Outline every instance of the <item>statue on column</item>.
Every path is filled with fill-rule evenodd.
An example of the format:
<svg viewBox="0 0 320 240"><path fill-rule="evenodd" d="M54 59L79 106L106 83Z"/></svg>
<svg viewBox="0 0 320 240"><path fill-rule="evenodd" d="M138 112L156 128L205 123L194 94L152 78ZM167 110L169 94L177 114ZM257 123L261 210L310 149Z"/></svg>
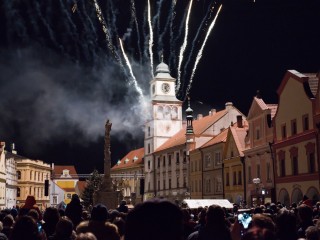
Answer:
<svg viewBox="0 0 320 240"><path fill-rule="evenodd" d="M117 206L117 193L112 189L111 168L111 156L110 145L111 147L110 135L112 124L108 119L105 124L105 134L104 155L104 175L100 189L94 193L94 202L95 204L100 203L105 204L108 208L115 209Z"/></svg>

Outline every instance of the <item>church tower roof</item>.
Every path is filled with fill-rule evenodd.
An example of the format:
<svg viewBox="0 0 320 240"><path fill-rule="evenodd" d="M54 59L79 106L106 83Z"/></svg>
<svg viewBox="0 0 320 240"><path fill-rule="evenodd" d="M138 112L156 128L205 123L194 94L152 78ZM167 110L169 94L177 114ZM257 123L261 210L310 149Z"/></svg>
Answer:
<svg viewBox="0 0 320 240"><path fill-rule="evenodd" d="M155 74L155 78L170 78L171 80L172 76L170 75L170 71L168 65L163 62L162 62L158 65L157 65Z"/></svg>

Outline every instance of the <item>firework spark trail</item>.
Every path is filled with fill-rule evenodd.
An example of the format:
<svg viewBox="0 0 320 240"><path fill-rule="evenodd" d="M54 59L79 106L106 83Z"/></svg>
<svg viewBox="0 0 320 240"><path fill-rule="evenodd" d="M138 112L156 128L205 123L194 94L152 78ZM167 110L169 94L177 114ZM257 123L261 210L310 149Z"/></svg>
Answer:
<svg viewBox="0 0 320 240"><path fill-rule="evenodd" d="M158 52L163 51L163 38L167 31L169 27L170 23L172 23L172 20L174 8L176 1L173 0L171 6L167 19L166 23L165 24L164 30L162 32L159 37L158 44Z"/></svg>
<svg viewBox="0 0 320 240"><path fill-rule="evenodd" d="M149 51L151 70L151 74L152 78L154 77L153 72L153 54L152 50L153 42L153 33L151 21L151 13L150 4L150 0L148 0L148 15L149 31L149 35L150 33L149 40Z"/></svg>
<svg viewBox="0 0 320 240"><path fill-rule="evenodd" d="M193 40L191 50L190 50L188 58L184 66L184 76L185 76L187 71L187 67L189 66L191 59L191 57L193 54L196 42L198 41L198 36L199 38L200 33L203 29L203 25L210 19L211 15L211 13L208 19L207 15L208 17L209 13L215 8L213 6L212 8L208 8L208 10L205 16L200 24L200 25L194 39ZM183 82L182 85L182 89L184 88L185 82Z"/></svg>
<svg viewBox="0 0 320 240"><path fill-rule="evenodd" d="M63 25L67 28L66 31L67 32L71 33L72 39L74 42L74 47L76 54L76 56L79 60L80 55L80 51L79 47L80 43L79 40L78 42L79 36L77 32L77 28L71 18L70 14L67 10L66 6L65 6L63 1L61 0L59 1L61 9L61 10L64 15L67 19L68 24L65 24Z"/></svg>
<svg viewBox="0 0 320 240"><path fill-rule="evenodd" d="M186 91L186 95L185 96L189 95L189 92L191 88L193 78L198 64L202 56L202 53L209 35L210 35L211 32L216 22L216 20L222 7L222 5L220 5L220 6L213 21L209 27L209 28L207 32L206 36L202 45L197 55L196 59L192 72L190 79L189 84Z"/></svg>
<svg viewBox="0 0 320 240"><path fill-rule="evenodd" d="M156 35L155 36L159 38L160 34L160 20L161 22L160 17L162 15L160 15L162 7L163 1L164 0L158 0L157 5L156 3L157 7L157 12L155 16L153 18L153 25L157 27L155 27L156 33ZM159 56L160 58L160 55Z"/></svg>
<svg viewBox="0 0 320 240"><path fill-rule="evenodd" d="M170 49L169 62L168 60L169 65L171 64L173 57L174 49L172 39L173 41L173 22L175 17L175 13L176 14L174 10L176 5L177 0L172 0L171 6L170 23ZM174 64L173 66L175 66Z"/></svg>
<svg viewBox="0 0 320 240"><path fill-rule="evenodd" d="M104 32L106 37L107 45L109 49L117 61L121 66L124 72L125 72L124 67L122 63L121 59L118 55L118 54L115 49L112 43L112 41L110 37L110 34L107 28L106 23L102 14L100 7L97 2L97 0L94 0L94 4L96 11L97 16L99 20L99 21L102 25L103 32Z"/></svg>
<svg viewBox="0 0 320 240"><path fill-rule="evenodd" d="M172 45L170 60L170 65L171 63L171 58L172 60L172 66L176 67L176 59L175 55L176 49L175 51L175 46L177 46L177 41L181 38L179 37L183 34L182 33L184 26L184 24L182 24L186 21L187 15L187 11L184 11L184 15L179 28L178 33L177 33L175 38L172 37L171 40L171 47ZM172 33L173 35L173 32Z"/></svg>
<svg viewBox="0 0 320 240"><path fill-rule="evenodd" d="M142 65L142 56L141 45L140 34L139 27L136 15L136 10L134 0L131 0L131 13L133 18L133 22L134 21L137 34L137 42L139 54L140 65Z"/></svg>
<svg viewBox="0 0 320 240"><path fill-rule="evenodd" d="M123 53L123 56L129 69L129 70L132 80L134 86L139 95L140 101L143 101L143 93L141 88L139 87L135 77L133 73L131 65L129 60L126 54L125 53L122 42L122 41L119 37L119 41L122 53Z"/></svg>
<svg viewBox="0 0 320 240"><path fill-rule="evenodd" d="M179 59L178 66L178 73L177 80L176 91L178 91L180 87L181 68L181 66L183 59L183 55L185 51L187 44L188 33L189 27L189 21L191 9L193 0L191 0L190 3L187 15L185 26L185 34L183 44L180 49Z"/></svg>

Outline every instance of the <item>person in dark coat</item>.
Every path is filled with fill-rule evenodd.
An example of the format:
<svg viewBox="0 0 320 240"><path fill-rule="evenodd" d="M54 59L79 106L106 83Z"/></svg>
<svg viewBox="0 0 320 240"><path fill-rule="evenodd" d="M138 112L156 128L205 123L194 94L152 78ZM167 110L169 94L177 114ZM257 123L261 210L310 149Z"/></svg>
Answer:
<svg viewBox="0 0 320 240"><path fill-rule="evenodd" d="M122 200L118 208L117 209L118 211L124 213L128 213L128 208L127 204L125 200Z"/></svg>
<svg viewBox="0 0 320 240"><path fill-rule="evenodd" d="M39 221L43 220L42 219L42 215L40 211L38 206L36 205L36 201L34 196L30 195L28 196L27 197L25 203L20 209L19 212L19 216L27 215L30 210L32 209L36 210L39 215Z"/></svg>
<svg viewBox="0 0 320 240"><path fill-rule="evenodd" d="M74 228L82 221L82 206L80 203L80 199L78 195L77 194L73 194L72 197L71 202L67 204L66 210L65 211L65 215L72 221Z"/></svg>

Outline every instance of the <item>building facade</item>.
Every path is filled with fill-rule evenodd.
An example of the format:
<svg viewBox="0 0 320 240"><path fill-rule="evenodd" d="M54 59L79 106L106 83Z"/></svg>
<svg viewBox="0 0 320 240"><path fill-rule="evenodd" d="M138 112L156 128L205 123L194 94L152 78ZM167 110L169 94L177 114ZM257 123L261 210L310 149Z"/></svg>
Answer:
<svg viewBox="0 0 320 240"><path fill-rule="evenodd" d="M5 162L6 164L5 155L5 149L4 151L5 146L5 142L0 142L0 209L2 209L6 207L6 167Z"/></svg>
<svg viewBox="0 0 320 240"><path fill-rule="evenodd" d="M246 185L244 181L244 155L243 151L245 150L245 138L247 134L248 127L246 121L242 120L242 116L238 116L237 123L229 127L226 143L223 155L223 163L224 185L224 198L228 199L231 202L238 204L242 204L246 198L245 194L246 190L245 189Z"/></svg>
<svg viewBox="0 0 320 240"><path fill-rule="evenodd" d="M61 200L62 201L66 204L70 203L72 196L72 195L76 193L75 189L76 185L79 180L79 178L75 168L73 165L54 165L53 169L52 180L56 185L60 188L64 190L64 196ZM53 202L60 202L60 200L61 199L54 200L53 198ZM55 196L58 196L56 192L53 193L50 193L54 195Z"/></svg>
<svg viewBox="0 0 320 240"><path fill-rule="evenodd" d="M245 172L246 174L245 179L247 188L246 189L246 200L249 205L252 205L256 203L268 203L275 202L275 197L273 165L273 158L274 156L272 151L273 137L273 130L272 119L273 119L277 109L277 104L266 104L258 93L253 99L247 118L249 130L246 140L246 150L244 150L245 160Z"/></svg>
<svg viewBox="0 0 320 240"><path fill-rule="evenodd" d="M289 70L285 75L278 89L279 102L277 111L274 120L274 143L273 145L275 157L275 163L274 167L275 177L276 194L277 200L288 206L294 202L299 203L302 199L304 195L315 201L319 201L319 172L317 132L314 122L315 104L315 96L317 93L318 83L319 79L313 75L308 76L300 73L294 70Z"/></svg>
<svg viewBox="0 0 320 240"><path fill-rule="evenodd" d="M119 192L118 201L119 202L124 199L129 204L134 205L143 201L144 189L144 148L139 148L141 149L136 149L131 151L114 165L111 169L111 173L113 181L114 188Z"/></svg>

